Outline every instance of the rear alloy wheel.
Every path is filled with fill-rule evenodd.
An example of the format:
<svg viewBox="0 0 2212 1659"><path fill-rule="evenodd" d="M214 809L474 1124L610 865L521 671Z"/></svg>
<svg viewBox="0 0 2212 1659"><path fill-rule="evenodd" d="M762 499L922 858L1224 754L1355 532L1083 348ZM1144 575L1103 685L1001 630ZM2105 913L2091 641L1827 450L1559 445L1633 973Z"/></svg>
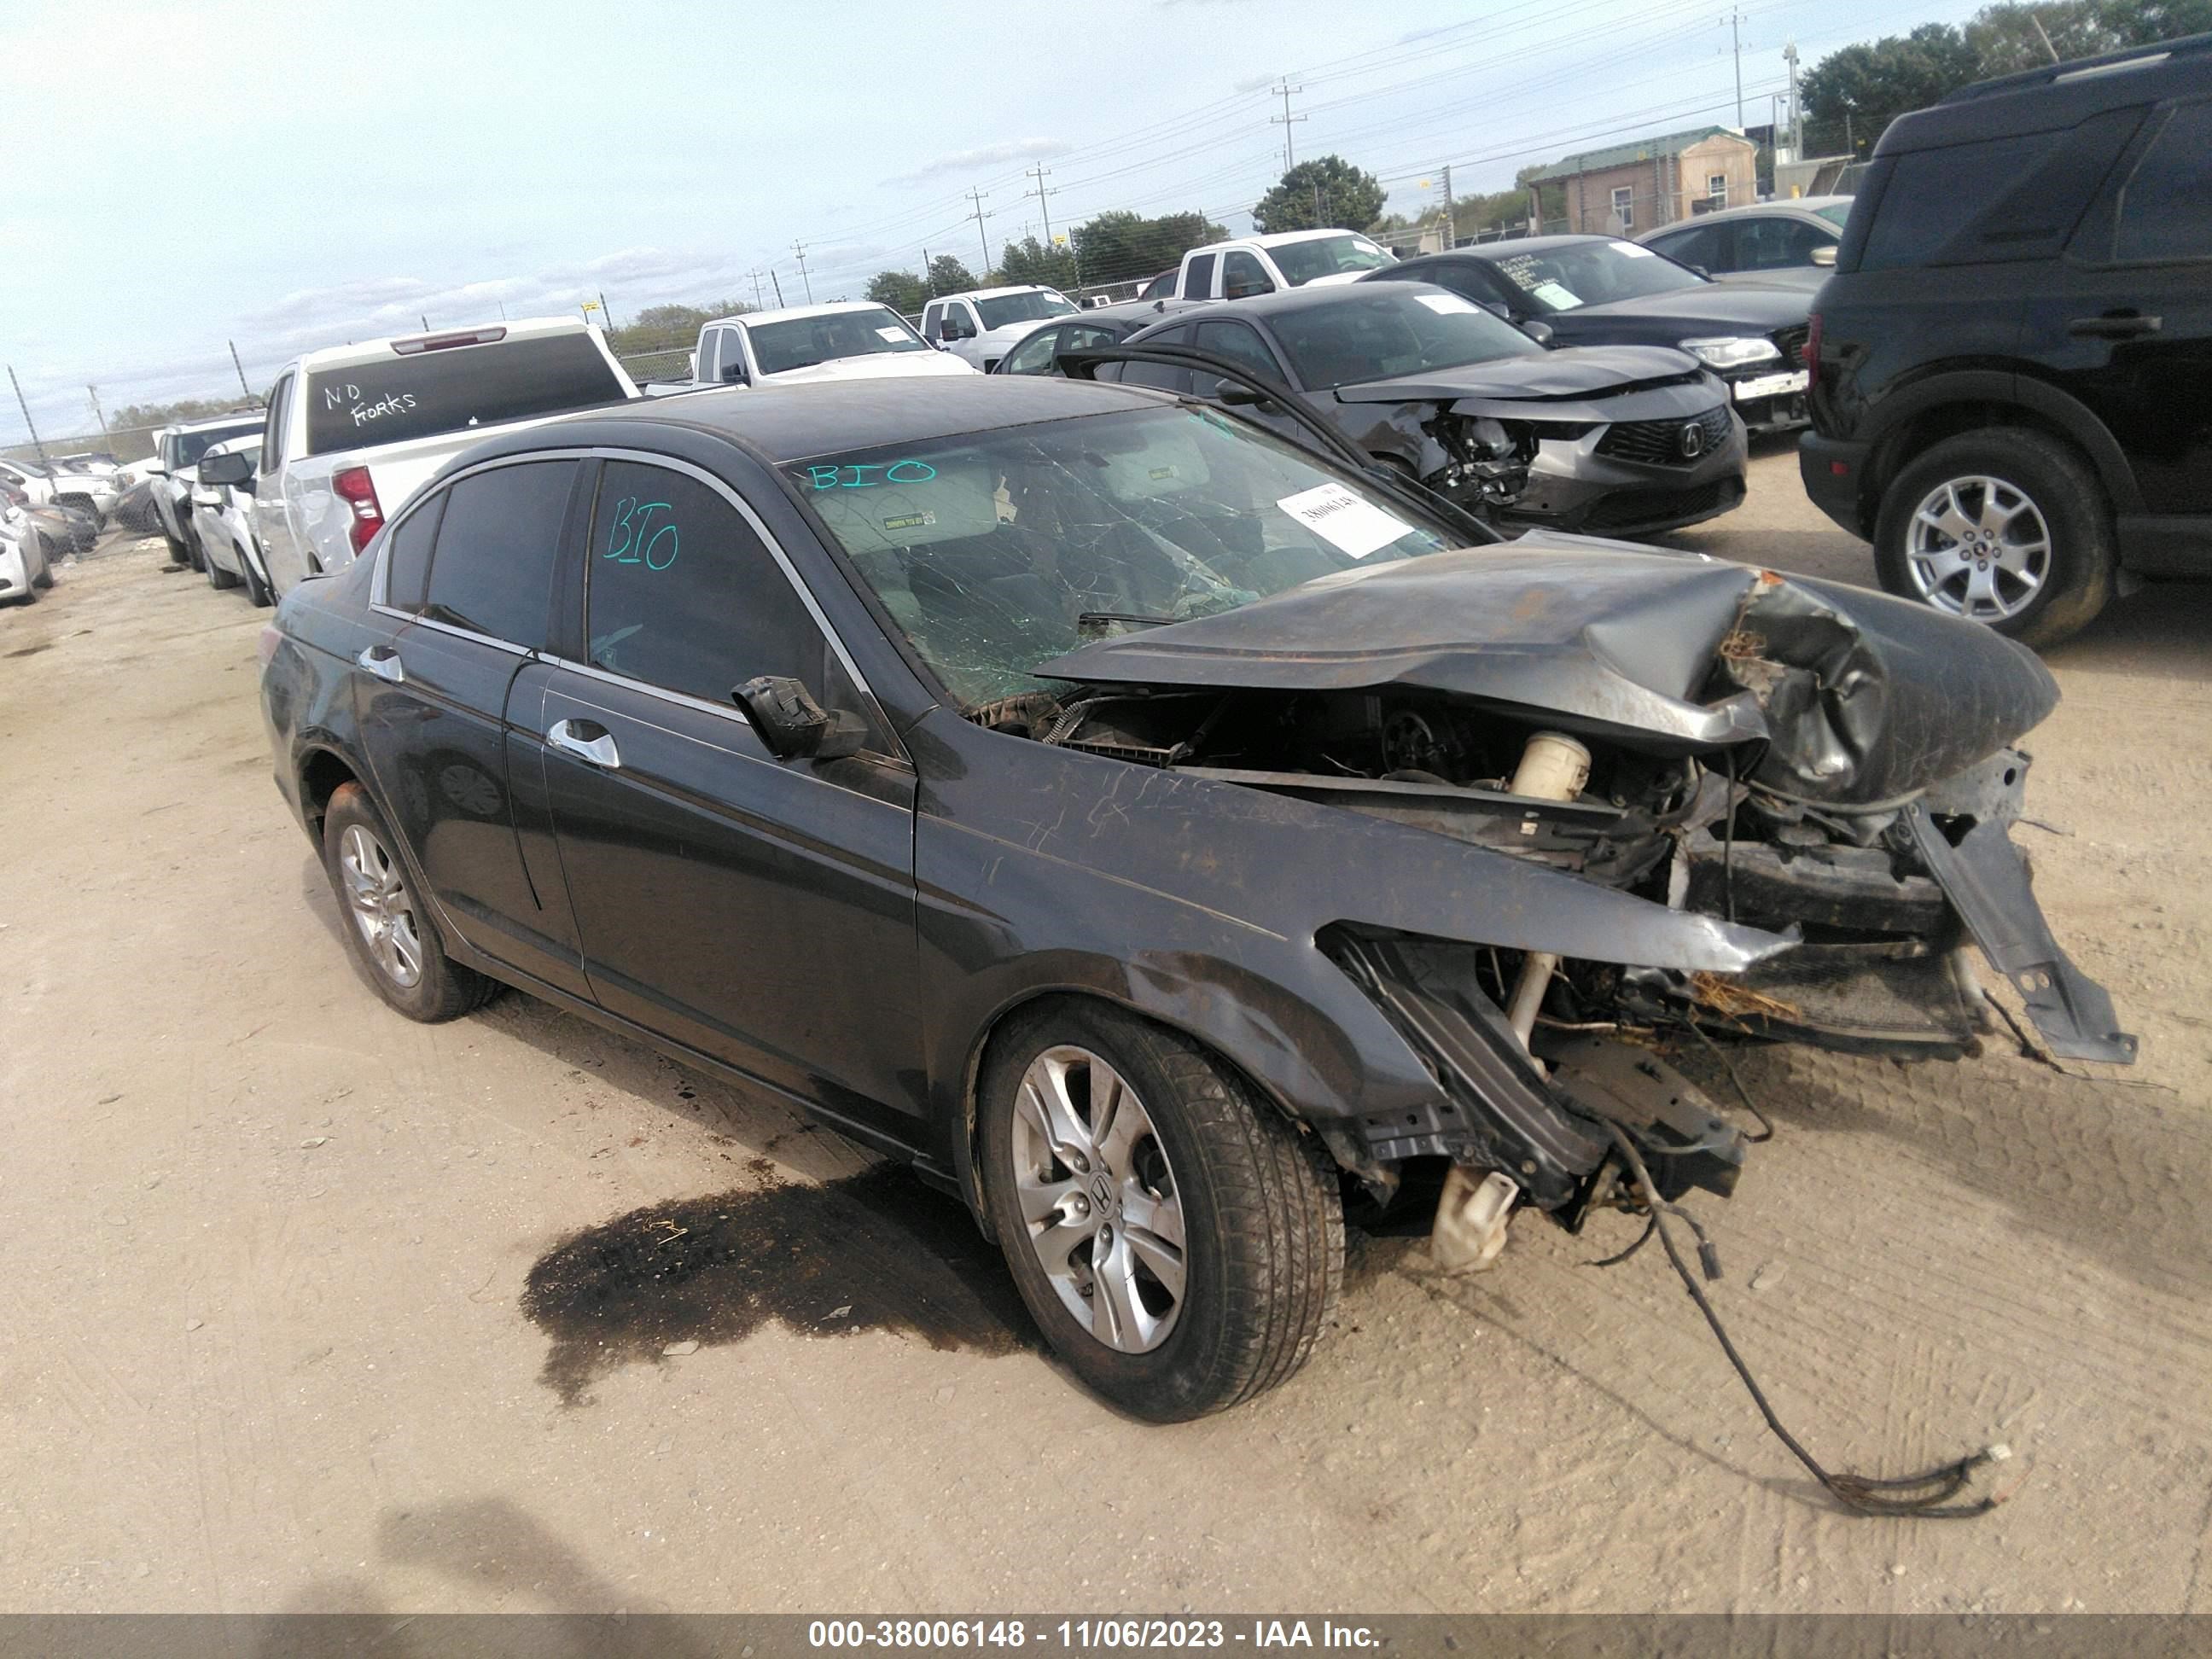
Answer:
<svg viewBox="0 0 2212 1659"><path fill-rule="evenodd" d="M2056 642L2084 627L2108 602L2114 589L2112 537L2097 481L2071 449L2039 433L2014 428L1995 428L1945 440L1899 474L1885 494L1875 542L1877 569L1885 589L2038 646Z"/></svg>
<svg viewBox="0 0 2212 1659"><path fill-rule="evenodd" d="M1238 1403L1284 1382L1304 1364L1325 1324L1341 1281L1345 1237L1336 1178L1315 1142L1262 1102L1235 1073L1186 1037L1103 1005L1056 1000L1024 1016L994 1042L981 1081L981 1164L988 1211L1018 1289L1052 1345L1085 1384L1136 1416L1157 1421L1182 1421Z"/></svg>
<svg viewBox="0 0 2212 1659"><path fill-rule="evenodd" d="M417 900L385 823L359 784L347 783L333 793L324 821L325 872L347 921L344 937L383 1000L407 1017L425 1023L447 1021L478 1006L495 988L495 982L447 957L433 920Z"/></svg>

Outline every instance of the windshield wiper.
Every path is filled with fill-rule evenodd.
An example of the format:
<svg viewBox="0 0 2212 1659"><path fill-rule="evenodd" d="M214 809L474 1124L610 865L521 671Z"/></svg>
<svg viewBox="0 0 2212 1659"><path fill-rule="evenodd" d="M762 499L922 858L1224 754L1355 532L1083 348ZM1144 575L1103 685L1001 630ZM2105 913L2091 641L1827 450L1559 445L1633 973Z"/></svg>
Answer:
<svg viewBox="0 0 2212 1659"><path fill-rule="evenodd" d="M1079 632L1103 629L1105 625L1115 623L1140 626L1159 626L1172 625L1183 618L1113 611L1084 611L1076 619Z"/></svg>

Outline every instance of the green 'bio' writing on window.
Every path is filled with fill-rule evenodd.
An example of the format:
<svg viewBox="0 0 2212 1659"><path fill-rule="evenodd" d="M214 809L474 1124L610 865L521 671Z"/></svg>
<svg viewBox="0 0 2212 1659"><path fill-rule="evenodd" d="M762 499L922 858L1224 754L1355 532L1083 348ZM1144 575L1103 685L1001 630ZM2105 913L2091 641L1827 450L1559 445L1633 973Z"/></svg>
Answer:
<svg viewBox="0 0 2212 1659"><path fill-rule="evenodd" d="M653 514L672 510L667 501L641 501L635 497L625 497L617 501L603 558L626 564L643 563L654 571L666 570L676 560L681 547L678 528L672 521L653 525Z"/></svg>
<svg viewBox="0 0 2212 1659"><path fill-rule="evenodd" d="M809 465L806 470L813 490L871 488L886 484L908 484L929 482L937 477L936 469L927 462L910 459L885 465ZM881 472L880 478L867 476Z"/></svg>

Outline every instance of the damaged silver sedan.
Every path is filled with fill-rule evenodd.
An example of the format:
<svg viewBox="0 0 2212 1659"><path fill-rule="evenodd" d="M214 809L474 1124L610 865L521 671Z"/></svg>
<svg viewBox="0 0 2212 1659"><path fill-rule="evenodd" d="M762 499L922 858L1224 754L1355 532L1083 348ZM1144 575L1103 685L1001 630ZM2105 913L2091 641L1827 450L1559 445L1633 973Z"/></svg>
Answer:
<svg viewBox="0 0 2212 1659"><path fill-rule="evenodd" d="M1747 1146L1722 1109L1624 1029L1945 1060L1972 1048L1984 1016L1968 943L2011 981L2057 1054L2126 1061L2134 1042L2048 933L2008 836L2028 764L2013 744L2053 707L2054 683L2032 656L1991 632L1877 594L1678 554L1540 532L1504 544L1450 507L1164 393L1075 380L972 380L696 394L496 437L455 462L353 570L286 603L263 682L280 784L326 853L364 970L393 1008L418 1020L456 1018L499 980L786 1096L963 1197L996 1239L1042 1331L1088 1384L1144 1418L1185 1419L1243 1401L1292 1375L1325 1328L1342 1273L1346 1214L1445 1179L1438 1244L1467 1262L1494 1255L1520 1209L1575 1227L1597 1206L1647 1212L1694 1187L1730 1191ZM517 551L508 496L533 505L532 569Z"/></svg>

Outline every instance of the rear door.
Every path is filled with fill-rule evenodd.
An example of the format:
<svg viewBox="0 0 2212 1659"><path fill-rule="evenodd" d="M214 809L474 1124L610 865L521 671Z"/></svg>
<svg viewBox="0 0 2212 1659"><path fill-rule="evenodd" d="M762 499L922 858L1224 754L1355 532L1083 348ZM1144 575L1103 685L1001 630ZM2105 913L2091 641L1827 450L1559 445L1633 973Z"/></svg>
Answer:
<svg viewBox="0 0 2212 1659"><path fill-rule="evenodd" d="M2036 303L2029 337L2058 370L2060 385L2096 411L2130 459L2148 511L2160 514L2212 514L2212 99L2197 99L2154 111L2115 169L2062 264L2063 279Z"/></svg>
<svg viewBox="0 0 2212 1659"><path fill-rule="evenodd" d="M583 623L543 698L544 777L592 991L604 1007L845 1117L907 1135L925 1105L915 951L913 832L915 775L850 663L754 514L724 484L681 463L610 456L599 482L585 555ZM798 678L823 704L861 714L872 732L863 754L833 761L778 760L732 701L732 688L763 674Z"/></svg>
<svg viewBox="0 0 2212 1659"><path fill-rule="evenodd" d="M296 518L296 508L289 498L284 469L290 456L288 437L301 374L291 368L281 375L270 392L252 510L254 532L266 559L272 590L279 598L318 567L308 562Z"/></svg>
<svg viewBox="0 0 2212 1659"><path fill-rule="evenodd" d="M556 566L581 462L565 459L497 464L460 477L407 513L391 528L372 588L372 617L385 632L358 653L355 679L357 719L381 805L410 848L447 919L471 946L564 992L588 995L573 921L561 884L538 781L538 710L545 674L519 688L518 681L546 641ZM517 717L527 711L530 725L510 726L510 693ZM526 793L520 810L514 798L518 780Z"/></svg>

